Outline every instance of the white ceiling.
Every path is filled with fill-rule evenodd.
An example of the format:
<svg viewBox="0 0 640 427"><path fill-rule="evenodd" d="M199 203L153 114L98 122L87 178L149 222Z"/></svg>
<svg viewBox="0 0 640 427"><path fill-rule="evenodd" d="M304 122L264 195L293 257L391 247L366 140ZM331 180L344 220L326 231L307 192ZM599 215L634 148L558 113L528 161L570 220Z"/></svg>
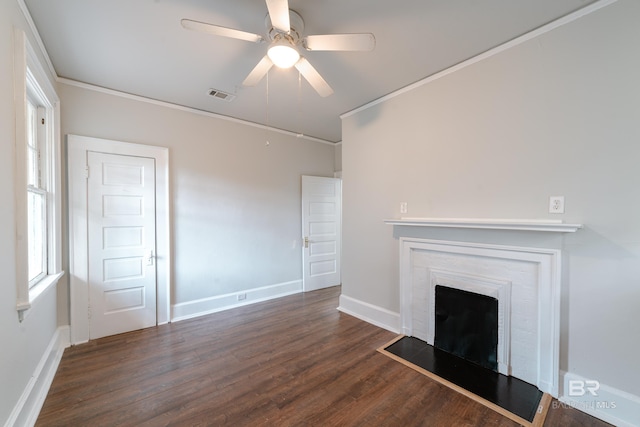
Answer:
<svg viewBox="0 0 640 427"><path fill-rule="evenodd" d="M290 0L290 8L298 12L305 20L305 34L320 34L372 32L377 39L374 52L304 52L306 57L336 92L322 99L294 69L282 70L275 68L256 87L242 87L241 83L266 52L267 46L185 30L180 24L182 17L261 34L265 33L264 19L267 13L264 0L121 0L98 1L76 0L25 0L59 77L249 121L333 142L341 141L341 114L353 109L467 59L594 2L590 0L369 0ZM218 100L206 95L210 87L237 95L232 102Z"/></svg>

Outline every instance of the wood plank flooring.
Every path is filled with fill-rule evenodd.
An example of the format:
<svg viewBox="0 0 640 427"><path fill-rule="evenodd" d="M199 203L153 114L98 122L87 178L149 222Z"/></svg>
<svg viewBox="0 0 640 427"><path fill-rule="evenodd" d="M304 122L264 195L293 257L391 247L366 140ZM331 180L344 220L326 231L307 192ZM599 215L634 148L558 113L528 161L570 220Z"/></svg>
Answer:
<svg viewBox="0 0 640 427"><path fill-rule="evenodd" d="M299 294L171 324L95 340L66 350L37 422L37 426L407 426L515 426L514 422L376 351L381 346L393 338L394 334L337 311L340 288L336 287L303 294ZM577 410L555 406L549 410L545 426L603 426L608 425Z"/></svg>

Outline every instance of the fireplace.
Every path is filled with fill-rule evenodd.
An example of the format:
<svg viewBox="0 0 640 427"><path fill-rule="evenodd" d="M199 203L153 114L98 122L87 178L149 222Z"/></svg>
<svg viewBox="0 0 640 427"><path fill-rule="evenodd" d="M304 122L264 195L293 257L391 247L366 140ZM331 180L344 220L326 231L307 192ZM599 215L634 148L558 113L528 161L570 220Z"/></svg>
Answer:
<svg viewBox="0 0 640 427"><path fill-rule="evenodd" d="M542 391L558 396L560 266L560 252L556 250L479 244L462 242L440 241L412 238L400 238L401 314L402 332L505 375L513 376L536 386ZM467 331L458 336L459 331L465 329L464 320L461 325L447 321L452 317L476 317L470 323L487 322L489 331ZM484 305L480 313L470 314L468 309L461 309L465 297L472 298L471 306ZM442 308L440 302L448 299L452 308Z"/></svg>
<svg viewBox="0 0 640 427"><path fill-rule="evenodd" d="M511 281L503 278L469 274L474 271L468 265L472 258L462 258L456 256L456 262L446 266L453 271L438 268L440 264L447 264L454 255L450 253L448 257L433 263L422 271L428 273L429 279L425 282L414 283L415 295L421 296L423 289L427 289L429 304L421 304L421 300L414 301L416 323L415 336L431 344L436 346L437 300L436 289L443 288L455 290L476 296L480 299L485 297L495 301L496 308L495 341L495 363L487 367L505 375L511 375L510 364L511 300ZM418 252L414 254L419 261L426 261L426 253ZM457 341L465 338L449 335L439 338ZM423 318L427 320L428 327L425 332L422 322ZM413 280L421 281L424 276L417 274ZM475 360L470 360L484 366L486 365ZM463 354L453 353L467 359ZM467 266L463 266L466 260Z"/></svg>

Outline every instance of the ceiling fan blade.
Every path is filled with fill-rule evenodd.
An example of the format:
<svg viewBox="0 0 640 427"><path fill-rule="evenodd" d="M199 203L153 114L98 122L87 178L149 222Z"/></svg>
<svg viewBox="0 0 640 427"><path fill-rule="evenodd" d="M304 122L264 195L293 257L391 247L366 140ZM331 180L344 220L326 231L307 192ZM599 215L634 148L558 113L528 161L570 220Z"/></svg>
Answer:
<svg viewBox="0 0 640 427"><path fill-rule="evenodd" d="M272 24L274 28L285 33L289 33L291 28L290 26L289 7L288 0L266 0L267 7L270 19Z"/></svg>
<svg viewBox="0 0 640 427"><path fill-rule="evenodd" d="M264 40L262 36L255 34L233 29L188 19L182 19L181 22L182 26L186 29L202 32L214 35L232 38L242 40L253 42L263 42Z"/></svg>
<svg viewBox="0 0 640 427"><path fill-rule="evenodd" d="M269 57L266 54L245 79L242 84L245 86L254 86L266 75L273 65L273 64Z"/></svg>
<svg viewBox="0 0 640 427"><path fill-rule="evenodd" d="M332 94L333 90L321 76L314 67L310 64L307 59L303 57L294 65L321 97L326 97Z"/></svg>
<svg viewBox="0 0 640 427"><path fill-rule="evenodd" d="M304 37L303 44L307 50L318 51L372 51L375 47L375 38L373 34L367 33L361 33L357 34L341 34L319 35L311 35Z"/></svg>

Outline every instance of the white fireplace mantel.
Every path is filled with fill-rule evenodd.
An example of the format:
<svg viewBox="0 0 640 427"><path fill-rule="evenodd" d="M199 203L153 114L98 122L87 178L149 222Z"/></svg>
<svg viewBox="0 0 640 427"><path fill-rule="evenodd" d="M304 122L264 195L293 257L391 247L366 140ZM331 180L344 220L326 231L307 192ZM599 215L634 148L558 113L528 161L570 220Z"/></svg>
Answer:
<svg viewBox="0 0 640 427"><path fill-rule="evenodd" d="M520 219L484 219L462 218L401 218L399 219L389 219L384 221L386 224L400 226L434 227L449 228L493 229L506 230L515 230L568 233L575 232L584 226L581 224L575 224L565 223L561 220L542 220Z"/></svg>

